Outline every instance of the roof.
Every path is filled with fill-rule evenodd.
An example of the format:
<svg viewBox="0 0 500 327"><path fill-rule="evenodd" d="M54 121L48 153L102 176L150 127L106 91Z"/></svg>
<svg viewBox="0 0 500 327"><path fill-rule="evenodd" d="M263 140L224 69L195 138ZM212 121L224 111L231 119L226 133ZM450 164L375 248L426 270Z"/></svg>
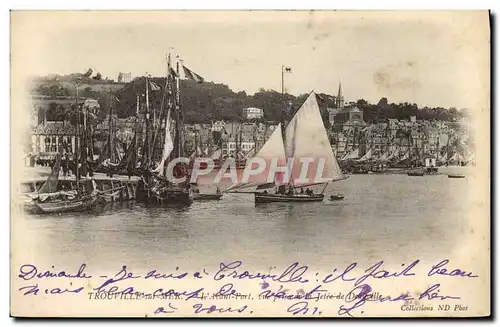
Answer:
<svg viewBox="0 0 500 327"><path fill-rule="evenodd" d="M34 134L45 135L51 134L62 135L76 135L76 128L67 122L55 121L47 121L46 124L42 123L37 126L34 131Z"/></svg>

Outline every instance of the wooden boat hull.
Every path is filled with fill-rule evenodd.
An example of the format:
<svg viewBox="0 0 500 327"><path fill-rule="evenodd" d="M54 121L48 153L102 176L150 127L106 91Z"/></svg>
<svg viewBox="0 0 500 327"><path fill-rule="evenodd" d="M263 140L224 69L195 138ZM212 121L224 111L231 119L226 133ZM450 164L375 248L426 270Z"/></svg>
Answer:
<svg viewBox="0 0 500 327"><path fill-rule="evenodd" d="M344 199L344 196L342 195L331 195L330 198L331 201L342 200Z"/></svg>
<svg viewBox="0 0 500 327"><path fill-rule="evenodd" d="M418 177L424 176L424 173L422 172L408 172L407 175L410 176L420 176Z"/></svg>
<svg viewBox="0 0 500 327"><path fill-rule="evenodd" d="M193 200L196 201L200 201L215 200L219 200L222 198L223 194L204 194L197 193L193 194Z"/></svg>
<svg viewBox="0 0 500 327"><path fill-rule="evenodd" d="M143 185L142 180L137 187L136 192L136 201L144 203L160 205L168 204L179 205L190 205L193 201L193 196L192 192L186 190L181 188L170 188L160 191L152 191Z"/></svg>
<svg viewBox="0 0 500 327"><path fill-rule="evenodd" d="M36 207L43 213L58 213L73 212L89 210L90 209L97 205L99 198L96 194L91 196L79 199L68 200L54 201L49 201L45 203L41 202L35 202Z"/></svg>
<svg viewBox="0 0 500 327"><path fill-rule="evenodd" d="M254 193L255 203L262 203L285 202L322 202L324 198L324 194L306 195L294 195L272 194Z"/></svg>

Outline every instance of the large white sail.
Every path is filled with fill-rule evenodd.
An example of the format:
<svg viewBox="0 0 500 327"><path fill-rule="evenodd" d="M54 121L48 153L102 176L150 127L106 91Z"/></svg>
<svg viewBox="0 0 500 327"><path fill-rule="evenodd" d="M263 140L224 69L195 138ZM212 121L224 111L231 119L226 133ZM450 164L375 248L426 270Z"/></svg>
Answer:
<svg viewBox="0 0 500 327"><path fill-rule="evenodd" d="M320 177L325 182L344 179L345 178L339 166L331 147L316 98L316 94L312 91L306 100L296 113L285 129L285 150L288 158L294 157L292 175L291 180L295 185L313 183L317 181L316 177ZM301 160L308 158L314 159L313 163L309 165L307 176L304 180L308 180L308 183L295 183L294 180L300 178L302 165ZM321 172L317 175L317 170L321 170L321 160L325 163Z"/></svg>

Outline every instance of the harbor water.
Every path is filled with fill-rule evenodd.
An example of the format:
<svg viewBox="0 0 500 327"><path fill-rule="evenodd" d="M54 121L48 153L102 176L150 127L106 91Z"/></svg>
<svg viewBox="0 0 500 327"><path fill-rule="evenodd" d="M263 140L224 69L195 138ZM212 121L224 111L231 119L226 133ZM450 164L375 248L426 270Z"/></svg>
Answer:
<svg viewBox="0 0 500 327"><path fill-rule="evenodd" d="M287 265L296 261L302 264L328 266L334 264L345 264L356 260L361 263L374 263L381 260L395 262L411 262L416 259L427 260L439 260L453 249L464 229L468 228L470 218L467 214L470 177L463 179L450 179L445 175L413 177L401 175L353 175L346 180L330 184L323 203L292 203L255 205L252 194L227 194L219 201L195 202L190 207L148 207L132 201L127 203L110 203L102 210L90 213L71 213L59 215L36 215L16 216L18 228L24 232L21 245L25 250L24 259L40 266L77 267L83 263L94 269L117 271L123 265L139 270L172 268L195 269L241 259L247 265L269 270L271 265ZM343 201L329 201L329 194L343 193L345 197Z"/></svg>

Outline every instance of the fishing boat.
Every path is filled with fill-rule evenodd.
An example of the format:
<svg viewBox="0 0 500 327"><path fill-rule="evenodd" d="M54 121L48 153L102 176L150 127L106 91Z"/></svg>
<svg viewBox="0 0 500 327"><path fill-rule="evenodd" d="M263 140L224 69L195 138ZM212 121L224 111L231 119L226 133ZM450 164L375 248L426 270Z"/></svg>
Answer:
<svg viewBox="0 0 500 327"><path fill-rule="evenodd" d="M167 73L158 121L156 121L156 111L153 111L153 121L152 125L149 104L149 91L159 91L160 87L151 82L148 76L145 76L146 97L145 124L146 125L141 166L140 180L136 189L136 201L157 204L175 204L190 205L194 198L189 181L191 176L189 169L189 163L179 162L173 166L173 176L177 179L185 179L181 183L168 180L166 170L169 163L176 159L185 157L184 140L185 131L180 97L180 59L176 64L176 70L172 69L170 53L167 57ZM203 82L203 78L190 70L182 64L185 78ZM163 143L162 154L157 162L156 158L156 145L162 138L163 134Z"/></svg>
<svg viewBox="0 0 500 327"><path fill-rule="evenodd" d="M62 154L58 153L56 157L56 161L53 167L52 172L40 189L28 195L32 200L24 202L24 209L29 213L60 213L82 211L90 210L98 204L101 200L95 187L95 183L89 176L83 185L79 182L77 173L76 183L77 187L73 190L62 190L58 189L59 174Z"/></svg>
<svg viewBox="0 0 500 327"><path fill-rule="evenodd" d="M293 161L293 167L288 180L284 180L282 174L275 172L273 181L269 181L267 171L252 180L238 183L230 187L226 192L240 193L245 189L256 187L254 191L242 193L254 193L255 204L278 202L322 202L324 198L324 192L330 182L346 179L340 168L330 145L320 112L315 93L312 91L282 132L282 122L277 126L267 141L254 157L248 160L247 167L252 164L255 157L268 163L273 159L283 160L290 157ZM297 178L301 175L301 158L324 159L323 173L321 182L317 182L314 177L316 172L309 170L304 183ZM316 185L325 185L320 193L314 193L308 188Z"/></svg>
<svg viewBox="0 0 500 327"><path fill-rule="evenodd" d="M60 213L82 211L90 210L98 204L99 198L97 193L84 194L80 195L76 194L72 196L72 194L58 193L55 197L51 197L49 201L43 202L42 200L39 202L34 202L34 205L43 213Z"/></svg>
<svg viewBox="0 0 500 327"><path fill-rule="evenodd" d="M422 171L410 171L406 173L408 174L406 175L411 176L415 176L419 177L424 176L424 172Z"/></svg>

